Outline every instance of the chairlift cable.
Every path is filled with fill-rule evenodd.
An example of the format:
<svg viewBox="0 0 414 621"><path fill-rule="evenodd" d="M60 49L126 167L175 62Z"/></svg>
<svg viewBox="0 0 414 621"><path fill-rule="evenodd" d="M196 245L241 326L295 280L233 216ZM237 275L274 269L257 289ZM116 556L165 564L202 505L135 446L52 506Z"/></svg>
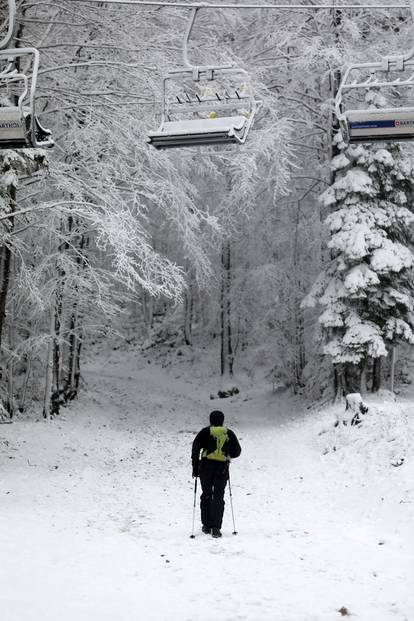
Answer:
<svg viewBox="0 0 414 621"><path fill-rule="evenodd" d="M210 9L219 10L226 9L249 10L255 9L268 10L334 10L377 9L403 9L410 10L410 5L406 3L374 4L323 4L294 4L290 5L286 4L246 4L226 3L220 4L214 3L188 2L171 2L160 0L72 0L72 2L77 2L91 4L100 4L129 5L161 7L183 8L190 9Z"/></svg>
<svg viewBox="0 0 414 621"><path fill-rule="evenodd" d="M260 103L255 100L247 73L231 65L222 66L208 65L193 65L189 59L188 48L195 21L199 10L208 8L217 10L229 8L246 9L298 9L303 10L309 8L339 11L343 8L363 8L363 5L338 4L336 0L332 0L330 5L315 5L303 4L299 5L229 4L215 4L187 2L166 2L162 0L103 0L110 4L120 4L183 8L190 9L190 15L183 41L182 53L183 67L169 72L163 81L163 108L160 125L157 131L148 133L148 142L158 149L167 149L177 147L210 145L236 143L241 144L245 142ZM246 81L248 92L246 109L241 109L240 105L232 105L232 111L228 105L229 101L223 101L218 91L212 94L216 104L208 98L201 102L197 95L198 108L195 112L193 105L197 100L192 101L185 90L184 97L188 103L174 119L176 108L167 101L167 84L176 80L191 80L197 85L203 81L214 82L216 77L225 78L235 72L241 72ZM414 0L409 0L409 7L414 14ZM238 101L242 100L235 86L235 94ZM74 0L94 3L98 0ZM370 4L365 7L372 9L377 5ZM207 117L199 116L200 112L209 114ZM175 99L179 100L176 94Z"/></svg>

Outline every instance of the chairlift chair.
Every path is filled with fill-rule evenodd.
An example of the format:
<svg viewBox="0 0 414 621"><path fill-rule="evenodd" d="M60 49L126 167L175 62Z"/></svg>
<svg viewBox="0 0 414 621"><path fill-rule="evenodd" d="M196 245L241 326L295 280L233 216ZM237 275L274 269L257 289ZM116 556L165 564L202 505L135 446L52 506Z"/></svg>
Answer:
<svg viewBox="0 0 414 621"><path fill-rule="evenodd" d="M396 109L349 110L346 114L348 137L350 143L383 141L394 142L414 139L414 107L402 108Z"/></svg>
<svg viewBox="0 0 414 621"><path fill-rule="evenodd" d="M384 57L381 62L350 64L345 71L335 99L335 110L342 132L345 141L352 143L384 141L396 142L414 139L414 105L387 108L382 109L362 107L349 108L345 100L345 94L349 95L353 93L355 97L372 89L397 89L400 94L404 90L409 93L409 104L411 103L414 84L414 48L404 55ZM411 11L414 19L414 0L410 0Z"/></svg>
<svg viewBox="0 0 414 621"><path fill-rule="evenodd" d="M247 73L243 70L226 66L220 67L197 68L196 72L192 69L184 69L172 72L163 79L163 109L161 123L158 131L148 133L148 142L158 149L177 147L228 144L241 144L245 142L257 109L257 103L253 96ZM171 82L179 85L179 93L172 94L167 87ZM200 94L203 90L208 94L204 96ZM216 89L216 82L220 86ZM233 83L232 88L227 85Z"/></svg>
<svg viewBox="0 0 414 621"><path fill-rule="evenodd" d="M414 105L405 105L397 107L378 108L372 107L368 109L365 102L358 107L346 107L344 94L354 94L354 99L370 90L398 89L400 96L405 89L409 94L408 104L412 98L411 90L414 86L414 63L407 60L402 68L397 70L394 59L391 63L363 63L350 66L346 70L336 98L336 113L342 132L345 141L351 143L369 143L379 141L397 142L414 139ZM398 71L406 71L404 78L382 79L381 74L385 72L388 77L392 71L392 76ZM360 74L368 71L368 77L351 79L352 75L356 70Z"/></svg>
<svg viewBox="0 0 414 621"><path fill-rule="evenodd" d="M258 107L254 97L247 72L232 65L218 66L193 66L188 59L188 44L199 7L192 10L188 27L183 41L183 67L170 72L163 78L161 123L157 131L148 133L148 142L157 149L180 147L227 144L244 144Z"/></svg>
<svg viewBox="0 0 414 621"><path fill-rule="evenodd" d="M0 73L0 87L6 89L9 100L16 100L15 104L0 107L0 149L41 148L50 147L54 145L50 130L43 127L36 116L36 88L39 63L39 51L34 48L16 48L12 49L0 50L0 62L2 66ZM33 57L32 72L30 76L18 71L15 67L13 61L18 57L28 58ZM2 61L6 63L5 68Z"/></svg>

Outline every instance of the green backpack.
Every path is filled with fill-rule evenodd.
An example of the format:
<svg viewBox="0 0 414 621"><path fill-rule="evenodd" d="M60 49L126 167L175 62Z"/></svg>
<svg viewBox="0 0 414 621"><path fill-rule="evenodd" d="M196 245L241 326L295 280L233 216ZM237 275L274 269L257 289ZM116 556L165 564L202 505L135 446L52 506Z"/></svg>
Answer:
<svg viewBox="0 0 414 621"><path fill-rule="evenodd" d="M224 450L224 448L229 439L228 435L228 431L226 427L216 426L210 426L210 433L211 449L204 450L201 457L222 462L228 461L228 457Z"/></svg>

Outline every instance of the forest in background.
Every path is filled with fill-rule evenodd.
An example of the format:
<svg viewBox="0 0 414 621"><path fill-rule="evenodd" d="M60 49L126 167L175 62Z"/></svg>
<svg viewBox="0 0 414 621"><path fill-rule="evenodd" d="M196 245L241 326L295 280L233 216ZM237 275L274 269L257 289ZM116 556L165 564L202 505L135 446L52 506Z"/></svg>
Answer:
<svg viewBox="0 0 414 621"><path fill-rule="evenodd" d="M226 377L261 367L275 385L285 386L313 401L358 388L376 390L393 380L396 345L398 349L397 380L408 382L413 342L412 253L412 146L404 145L348 147L341 141L332 106L344 63L405 51L413 42L411 15L406 10L288 11L199 11L188 54L194 63L232 62L247 69L262 105L246 145L158 152L149 147L145 136L159 124L162 74L181 65L181 48L189 11L181 9L97 5L64 0L53 2L20 2L15 46L36 46L41 54L37 101L39 120L54 131L54 150L0 151L0 340L0 399L3 418L9 419L38 402L47 419L78 394L82 357L95 340L109 338L120 347L125 340L135 346L214 347L217 352L217 372ZM385 106L378 92L371 92L370 105ZM354 233L366 227L363 243ZM7 105L7 92L1 92L0 105Z"/></svg>

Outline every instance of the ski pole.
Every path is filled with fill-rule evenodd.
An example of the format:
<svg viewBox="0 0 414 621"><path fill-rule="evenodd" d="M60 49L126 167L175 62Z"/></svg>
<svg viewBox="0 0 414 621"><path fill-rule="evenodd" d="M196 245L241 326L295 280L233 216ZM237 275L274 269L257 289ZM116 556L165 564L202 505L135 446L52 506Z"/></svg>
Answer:
<svg viewBox="0 0 414 621"><path fill-rule="evenodd" d="M234 512L232 495L231 484L230 476L230 472L229 471L228 479L229 487L230 501L232 517L233 525L233 535L237 535L237 533L235 523Z"/></svg>
<svg viewBox="0 0 414 621"><path fill-rule="evenodd" d="M195 537L194 533L195 517L196 505L197 487L198 477L195 477L194 494L193 510L192 527L192 532L190 536L190 538L194 539Z"/></svg>

